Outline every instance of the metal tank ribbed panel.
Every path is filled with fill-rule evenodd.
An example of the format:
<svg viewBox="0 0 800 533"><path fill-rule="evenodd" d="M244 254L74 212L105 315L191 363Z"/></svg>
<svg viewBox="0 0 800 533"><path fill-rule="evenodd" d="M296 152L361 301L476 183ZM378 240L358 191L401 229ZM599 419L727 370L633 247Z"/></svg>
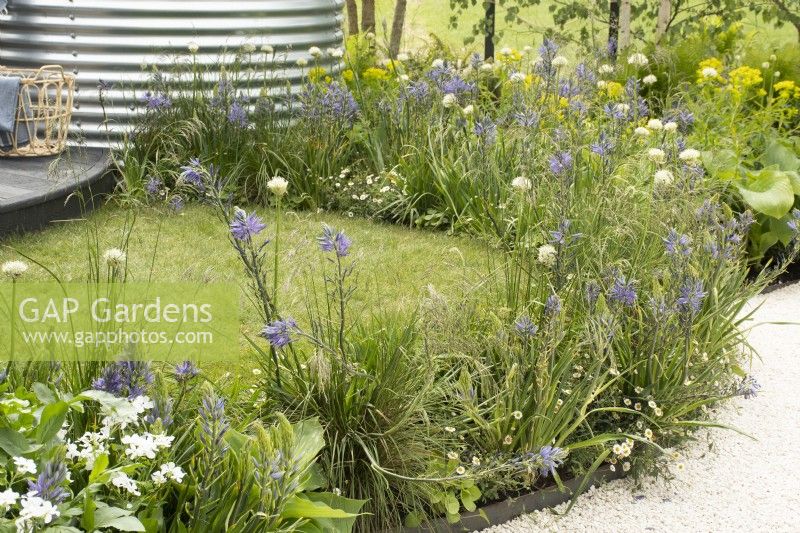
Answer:
<svg viewBox="0 0 800 533"><path fill-rule="evenodd" d="M257 52L249 55L247 67L257 73L266 72L272 86L289 86L296 92L300 87L303 72L294 64L299 57L306 57L310 45L323 48L342 46L342 0L9 0L8 14L0 16L0 65L28 67L57 63L78 77L72 127L83 136L88 145L104 144L108 139L99 102L97 85L100 79L113 84L108 100L114 103L106 111L113 129L123 128L130 120L130 110L136 107L154 66L161 72L168 72L177 55L186 55L188 45L193 42L201 48L196 60L212 65L219 64L221 58L233 59L232 53L246 43L256 45ZM276 52L270 55L258 52L265 44L274 47Z"/></svg>

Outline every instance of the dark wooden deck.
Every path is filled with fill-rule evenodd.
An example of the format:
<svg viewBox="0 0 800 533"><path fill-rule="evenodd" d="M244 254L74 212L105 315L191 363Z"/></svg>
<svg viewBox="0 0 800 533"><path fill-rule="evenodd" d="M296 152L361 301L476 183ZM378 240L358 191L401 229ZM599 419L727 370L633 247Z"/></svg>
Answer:
<svg viewBox="0 0 800 533"><path fill-rule="evenodd" d="M76 218L93 209L114 186L114 176L109 170L109 154L107 150L95 148L71 148L58 156L27 158L0 158L0 236L43 228L52 222Z"/></svg>

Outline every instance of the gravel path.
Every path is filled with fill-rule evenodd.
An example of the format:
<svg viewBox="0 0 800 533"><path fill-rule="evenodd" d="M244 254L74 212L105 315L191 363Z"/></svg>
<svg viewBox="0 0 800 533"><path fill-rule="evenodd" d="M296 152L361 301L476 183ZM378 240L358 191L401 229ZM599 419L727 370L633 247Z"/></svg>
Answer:
<svg viewBox="0 0 800 533"><path fill-rule="evenodd" d="M612 482L582 495L569 514L561 518L550 511L536 512L487 530L483 533L510 533L544 531L565 532L728 532L800 532L800 449L800 326L763 324L751 331L748 339L761 355L761 360L754 362L753 373L763 388L756 399L735 398L719 410L717 416L720 421L738 427L758 439L754 440L735 432L719 429L697 431L698 440L683 452L684 470L673 469L675 478L671 481L644 479L638 488L630 478ZM764 303L753 318L756 325L765 322L800 322L800 283L754 299L753 304Z"/></svg>

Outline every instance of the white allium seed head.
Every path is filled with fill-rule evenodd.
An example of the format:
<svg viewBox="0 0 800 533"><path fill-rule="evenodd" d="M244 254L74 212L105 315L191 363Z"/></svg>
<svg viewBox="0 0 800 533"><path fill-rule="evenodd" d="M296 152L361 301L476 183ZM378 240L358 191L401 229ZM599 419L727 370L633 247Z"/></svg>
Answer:
<svg viewBox="0 0 800 533"><path fill-rule="evenodd" d="M344 54L344 52L342 48L331 48L327 49L327 54L334 58L342 58Z"/></svg>
<svg viewBox="0 0 800 533"><path fill-rule="evenodd" d="M470 104L468 105L462 109L462 112L464 116L471 116L474 112L474 105Z"/></svg>
<svg viewBox="0 0 800 533"><path fill-rule="evenodd" d="M702 69L701 73L704 78L715 78L719 76L718 72L715 68L711 67L706 67Z"/></svg>
<svg viewBox="0 0 800 533"><path fill-rule="evenodd" d="M628 63L632 65L639 66L646 66L649 62L648 57L641 53L635 53L628 57Z"/></svg>
<svg viewBox="0 0 800 533"><path fill-rule="evenodd" d="M403 52L399 53L398 52L396 59L401 62L404 62L409 60L409 55L406 53L401 53Z"/></svg>
<svg viewBox="0 0 800 533"><path fill-rule="evenodd" d="M442 105L446 108L451 108L457 105L458 104L457 99L455 95L451 93L445 94L442 100Z"/></svg>
<svg viewBox="0 0 800 533"><path fill-rule="evenodd" d="M525 81L525 74L521 72L513 72L509 77L509 81L513 83L524 83Z"/></svg>
<svg viewBox="0 0 800 533"><path fill-rule="evenodd" d="M274 53L274 48L270 45L264 45L261 47L261 51L267 54L271 54Z"/></svg>
<svg viewBox="0 0 800 533"><path fill-rule="evenodd" d="M308 50L309 55L314 58L319 58L323 55L322 51L319 47L315 46L311 46Z"/></svg>
<svg viewBox="0 0 800 533"><path fill-rule="evenodd" d="M603 64L598 68L598 72L601 74L609 74L614 72L614 67L611 65L607 64Z"/></svg>
<svg viewBox="0 0 800 533"><path fill-rule="evenodd" d="M699 151L695 149L690 148L684 150L679 153L679 159L685 162L690 163L694 163L699 161L701 155Z"/></svg>
<svg viewBox="0 0 800 533"><path fill-rule="evenodd" d="M651 130L658 131L663 129L663 124L661 120L657 119L653 118L655 119L650 119L647 124L647 128Z"/></svg>
<svg viewBox="0 0 800 533"><path fill-rule="evenodd" d="M660 163L664 162L665 158L665 153L662 149L658 148L652 148L648 150L648 157L652 162Z"/></svg>
<svg viewBox="0 0 800 533"><path fill-rule="evenodd" d="M656 76L652 74L645 76L642 80L642 82L646 85L651 85L655 84L658 80Z"/></svg>
<svg viewBox="0 0 800 533"><path fill-rule="evenodd" d="M602 89L601 90L606 88L608 84L608 82L604 80L599 80L596 85L598 89Z"/></svg>
<svg viewBox="0 0 800 533"><path fill-rule="evenodd" d="M677 123L673 121L668 121L664 123L664 131L669 133L673 133L677 131L678 127Z"/></svg>
<svg viewBox="0 0 800 533"><path fill-rule="evenodd" d="M658 186L663 186L670 185L674 180L673 174L669 170L661 169L656 172L654 176L654 183Z"/></svg>
<svg viewBox="0 0 800 533"><path fill-rule="evenodd" d="M308 60L305 58L299 58L298 60L297 58L296 64L301 67L304 67L308 65Z"/></svg>
<svg viewBox="0 0 800 533"><path fill-rule="evenodd" d="M634 130L634 134L640 136L645 137L650 135L650 130L645 127L638 127Z"/></svg>
<svg viewBox="0 0 800 533"><path fill-rule="evenodd" d="M126 259L126 255L124 251L118 248L110 248L104 252L103 259L109 267L119 267L124 263Z"/></svg>
<svg viewBox="0 0 800 533"><path fill-rule="evenodd" d="M433 60L432 65L433 68L439 68L444 67L445 63L443 59L439 58Z"/></svg>
<svg viewBox="0 0 800 533"><path fill-rule="evenodd" d="M557 258L557 253L556 249L553 245L549 244L544 244L538 248L538 252L537 259L540 263L548 267L552 267L555 263Z"/></svg>
<svg viewBox="0 0 800 533"><path fill-rule="evenodd" d="M3 263L2 267L2 273L14 279L18 278L25 274L29 268L28 264L22 261L17 260L14 260Z"/></svg>
<svg viewBox="0 0 800 533"><path fill-rule="evenodd" d="M552 65L558 68L565 67L568 63L568 59L563 56L559 55L555 57L554 57L552 61Z"/></svg>
<svg viewBox="0 0 800 533"><path fill-rule="evenodd" d="M190 42L187 46L188 49L191 54L196 54L199 50L199 46L198 44L194 42Z"/></svg>
<svg viewBox="0 0 800 533"><path fill-rule="evenodd" d="M276 176L267 182L267 187L275 196L280 197L284 196L286 194L288 187L288 181L282 177Z"/></svg>
<svg viewBox="0 0 800 533"><path fill-rule="evenodd" d="M513 179L511 183L512 187L517 190L522 191L528 191L532 188L532 184L531 180L526 177L522 176L518 176Z"/></svg>
<svg viewBox="0 0 800 533"><path fill-rule="evenodd" d="M761 66L762 68L762 69L766 70L770 68L770 66L771 66L769 62L763 62Z"/></svg>

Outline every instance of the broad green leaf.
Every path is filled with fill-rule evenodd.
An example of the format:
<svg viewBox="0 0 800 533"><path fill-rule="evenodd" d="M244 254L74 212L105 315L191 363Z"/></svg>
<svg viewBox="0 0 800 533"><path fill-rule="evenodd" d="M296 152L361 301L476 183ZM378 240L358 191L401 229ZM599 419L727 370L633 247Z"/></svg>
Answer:
<svg viewBox="0 0 800 533"><path fill-rule="evenodd" d="M454 494L448 493L444 501L444 505L446 510L448 514L455 514L457 515L460 509L460 504L458 500Z"/></svg>
<svg viewBox="0 0 800 533"><path fill-rule="evenodd" d="M293 425L293 431L294 443L292 456L300 458L303 468L314 461L316 457L325 445L324 436L324 431L318 419L314 418L313 419L305 420Z"/></svg>
<svg viewBox="0 0 800 533"><path fill-rule="evenodd" d="M47 404L55 402L55 397L52 391L44 384L39 382L35 382L32 386L33 391L37 397L43 404Z"/></svg>
<svg viewBox="0 0 800 533"><path fill-rule="evenodd" d="M796 171L784 171L784 174L788 177L793 189L795 195L800 197L800 174Z"/></svg>
<svg viewBox="0 0 800 533"><path fill-rule="evenodd" d="M787 171L796 171L800 170L800 160L791 145L787 140L779 139L773 139L768 145L760 159L763 166L768 167L776 164L780 170Z"/></svg>
<svg viewBox="0 0 800 533"><path fill-rule="evenodd" d="M83 514L81 518L81 524L86 531L93 531L95 528L95 511L97 508L94 498L88 493L84 501Z"/></svg>
<svg viewBox="0 0 800 533"><path fill-rule="evenodd" d="M104 473L109 464L109 458L107 454L101 454L96 458L91 472L89 476L89 483L93 483L97 481L100 476Z"/></svg>
<svg viewBox="0 0 800 533"><path fill-rule="evenodd" d="M737 183L737 187L745 202L756 211L775 218L780 218L790 211L794 204L794 192L791 184L786 174L775 169L765 169L758 171L747 171L747 177L744 181Z"/></svg>
<svg viewBox="0 0 800 533"><path fill-rule="evenodd" d="M316 502L304 497L296 495L289 500L284 508L282 515L287 518L351 518L357 515L347 512L341 509L335 509L323 502Z"/></svg>
<svg viewBox="0 0 800 533"><path fill-rule="evenodd" d="M325 492L324 493L312 492L305 495L311 501L323 503L334 509L339 509L351 514L352 516L345 518L315 518L309 523L317 527L322 531L328 532L347 533L351 531L355 523L356 517L366 501L351 499Z"/></svg>
<svg viewBox="0 0 800 533"><path fill-rule="evenodd" d="M21 433L11 428L7 427L5 428L0 428L0 448L11 457L17 456L21 456L30 451L30 447L26 438Z"/></svg>
<svg viewBox="0 0 800 533"><path fill-rule="evenodd" d="M107 527L116 529L120 531L129 532L146 532L144 525L134 516L121 516L109 522L102 524L102 527ZM100 526L99 522L97 526Z"/></svg>
<svg viewBox="0 0 800 533"><path fill-rule="evenodd" d="M121 531L146 532L143 524L135 517L131 515L131 511L116 507L104 505L98 505L95 514L95 528L114 528Z"/></svg>
<svg viewBox="0 0 800 533"><path fill-rule="evenodd" d="M37 441L43 444L48 442L53 439L61 428L66 418L69 407L67 403L60 401L58 402L49 404L45 406L42 412L41 419L37 428L36 437Z"/></svg>
<svg viewBox="0 0 800 533"><path fill-rule="evenodd" d="M71 526L61 525L56 525L45 528L41 531L48 533L82 533L82 530Z"/></svg>
<svg viewBox="0 0 800 533"><path fill-rule="evenodd" d="M740 163L738 158L734 152L730 150L721 150L717 152L702 152L701 157L703 164L711 176L719 180L731 180L738 177L739 165Z"/></svg>

